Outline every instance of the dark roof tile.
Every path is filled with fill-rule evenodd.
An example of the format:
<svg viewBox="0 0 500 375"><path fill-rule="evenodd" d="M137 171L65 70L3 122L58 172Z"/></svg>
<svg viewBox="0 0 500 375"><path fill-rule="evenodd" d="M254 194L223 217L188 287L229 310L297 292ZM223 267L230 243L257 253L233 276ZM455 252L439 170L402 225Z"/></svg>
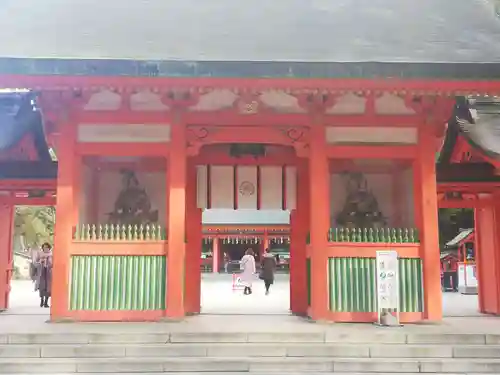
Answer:
<svg viewBox="0 0 500 375"><path fill-rule="evenodd" d="M500 62L500 19L496 16L493 0L423 0L413 1L391 0L255 0L251 2L228 0L138 0L126 2L122 0L4 0L0 20L3 30L8 30L8 37L0 41L0 57L108 58L114 59L204 61L291 61L324 62Z"/></svg>

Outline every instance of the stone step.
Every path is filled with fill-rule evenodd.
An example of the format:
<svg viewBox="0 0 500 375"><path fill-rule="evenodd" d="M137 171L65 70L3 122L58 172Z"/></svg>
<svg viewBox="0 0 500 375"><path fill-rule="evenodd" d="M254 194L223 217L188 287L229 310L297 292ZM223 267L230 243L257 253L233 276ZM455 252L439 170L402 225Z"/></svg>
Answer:
<svg viewBox="0 0 500 375"><path fill-rule="evenodd" d="M193 372L169 372L168 375L240 375L244 374L261 375L269 375L269 372L259 372L251 371L253 372L243 371L233 372L233 371L221 373L219 372ZM366 375L366 372L333 372L333 374L340 375ZM273 375L303 375L305 372L272 372ZM422 372L394 372L390 375L422 375ZM81 372L77 375L108 375L110 372L95 372L89 373L90 372L83 373ZM441 372L437 373L433 373L433 375L464 375L464 373L448 373ZM324 375L326 372L306 372L307 375ZM157 375L159 372L140 372L141 375ZM137 375L137 372L126 372L128 373L121 372L120 375ZM40 373L31 373L25 375L47 375ZM67 375L72 373L58 373L53 375ZM14 375L14 372L9 374L1 374L4 375ZM471 373L465 375L480 375Z"/></svg>
<svg viewBox="0 0 500 375"><path fill-rule="evenodd" d="M488 345L455 345L451 346L437 345L411 345L381 344L377 345L363 344L339 344L321 343L291 344L279 345L266 343L262 344L243 343L239 344L198 344L179 344L167 343L165 344L69 344L65 345L55 344L18 344L0 345L0 358L82 358L169 357L239 357L243 355L247 357L333 357L356 358L491 358L500 359L500 346Z"/></svg>
<svg viewBox="0 0 500 375"><path fill-rule="evenodd" d="M0 344L94 344L117 343L156 344L169 342L176 343L307 343L355 343L396 344L471 345L485 344L490 345L500 345L500 335L489 334L417 333L409 333L393 331L372 331L364 332L361 329L358 333L337 331L319 332L254 332L250 333L228 332L181 332L147 333L142 332L132 333L103 332L97 333L66 333L0 334Z"/></svg>
<svg viewBox="0 0 500 375"><path fill-rule="evenodd" d="M227 358L191 357L193 358L102 358L84 359L80 358L54 359L41 358L37 359L0 359L0 374L67 373L131 373L138 372L145 373L171 372L216 372L225 373L229 372L294 373L326 373L330 372L339 373L383 373L387 374L402 373L449 373L456 374L485 373L496 374L500 373L500 360L488 359L409 359L355 358L241 358L234 357Z"/></svg>
<svg viewBox="0 0 500 375"><path fill-rule="evenodd" d="M269 372L256 372L254 371L250 372L246 371L230 372L225 372L222 374L219 372L193 372L169 372L168 375L240 375L244 374L263 375L269 375ZM273 375L303 375L305 372L272 372ZM333 372L337 375L366 375L366 372ZM422 375L422 372L394 372L390 375ZM110 372L95 372L89 373L90 372L83 373L81 372L77 375L108 375ZM464 373L448 373L441 372L435 373L432 375L464 375ZM326 372L307 372L306 375L324 375ZM157 375L159 372L140 372L141 375ZM137 375L137 372L126 372L128 373L121 372L120 375ZM31 373L25 375L47 375L40 373ZM67 375L72 373L59 373L51 375ZM4 375L14 375L14 373L9 374L1 374ZM470 373L465 375L479 375Z"/></svg>

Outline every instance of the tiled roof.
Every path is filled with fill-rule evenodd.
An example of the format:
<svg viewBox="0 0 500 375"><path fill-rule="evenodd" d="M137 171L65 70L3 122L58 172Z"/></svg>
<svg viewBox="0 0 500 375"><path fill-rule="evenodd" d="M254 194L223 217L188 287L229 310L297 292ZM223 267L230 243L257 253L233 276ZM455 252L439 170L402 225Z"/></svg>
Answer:
<svg viewBox="0 0 500 375"><path fill-rule="evenodd" d="M461 243L460 242L467 238L474 230L473 228L468 228L470 229L465 229L461 230L459 234L454 238L448 242L446 244L447 247L452 247L457 245Z"/></svg>
<svg viewBox="0 0 500 375"><path fill-rule="evenodd" d="M230 0L20 0L3 0L0 21L4 31L0 45L0 57L91 59L120 59L170 61L259 61L288 62L366 62L500 63L500 20L496 14L493 0L256 0L249 2Z"/></svg>

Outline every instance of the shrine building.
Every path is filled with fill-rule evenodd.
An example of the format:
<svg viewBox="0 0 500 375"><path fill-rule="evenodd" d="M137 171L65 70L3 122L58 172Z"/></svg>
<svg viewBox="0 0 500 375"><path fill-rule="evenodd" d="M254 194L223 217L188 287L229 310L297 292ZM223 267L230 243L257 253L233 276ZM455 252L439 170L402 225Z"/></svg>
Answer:
<svg viewBox="0 0 500 375"><path fill-rule="evenodd" d="M493 1L424 0L405 3L399 0L340 2L329 0L255 1L249 7L227 0L130 2L84 0L62 1L19 0L5 4L0 21L7 34L0 47L0 311L8 307L14 205L56 205L51 321L156 321L200 313L201 270L221 271L225 253L236 260L248 246L260 255L265 248L286 244L290 274L290 312L316 320L339 322L371 322L377 319L375 256L378 250L396 250L399 257L399 310L402 323L442 320L442 306L437 207L475 207L480 312L500 314L499 214L498 139L493 133L500 120L483 108L496 108L500 85L500 20Z"/></svg>

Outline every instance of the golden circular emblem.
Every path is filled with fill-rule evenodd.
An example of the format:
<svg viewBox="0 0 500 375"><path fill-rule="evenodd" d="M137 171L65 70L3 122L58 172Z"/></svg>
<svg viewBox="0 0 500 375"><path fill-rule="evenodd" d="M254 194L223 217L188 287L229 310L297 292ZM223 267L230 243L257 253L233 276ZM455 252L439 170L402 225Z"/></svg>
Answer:
<svg viewBox="0 0 500 375"><path fill-rule="evenodd" d="M239 189L239 191L241 195L246 196L250 196L255 194L255 185L248 181L244 181L240 184Z"/></svg>
<svg viewBox="0 0 500 375"><path fill-rule="evenodd" d="M242 102L238 104L239 110L240 113L245 114L254 114L258 112L259 108L259 104L258 102L254 100L255 101L246 102Z"/></svg>

